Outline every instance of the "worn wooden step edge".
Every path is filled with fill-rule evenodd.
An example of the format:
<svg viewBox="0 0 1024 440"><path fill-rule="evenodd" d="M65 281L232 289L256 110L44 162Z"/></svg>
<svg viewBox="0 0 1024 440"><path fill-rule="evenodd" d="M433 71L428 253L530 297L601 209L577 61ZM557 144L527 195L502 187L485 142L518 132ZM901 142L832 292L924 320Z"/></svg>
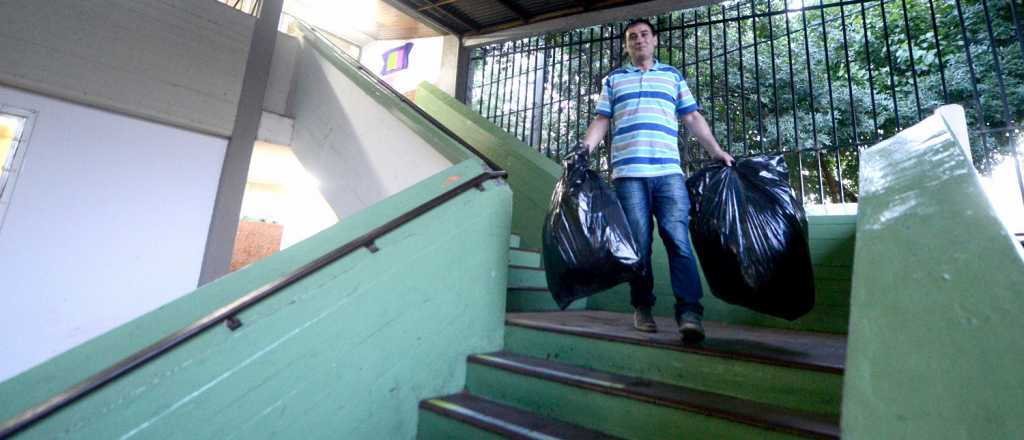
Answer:
<svg viewBox="0 0 1024 440"><path fill-rule="evenodd" d="M447 396L424 400L419 403L419 409L433 412L442 416L451 418L478 428L510 438L526 440L571 439L586 439L615 440L619 438L562 421L538 415L463 392Z"/></svg>
<svg viewBox="0 0 1024 440"><path fill-rule="evenodd" d="M771 365L837 374L844 374L844 367L813 362L781 356L772 356L754 353L737 351L728 351L696 344L671 344L653 340L642 335L630 337L587 329L529 320L520 319L514 314L506 314L506 325L589 338L650 347L680 352L691 353L759 363ZM762 331L797 332L793 330L779 330L764 328L758 328ZM704 321L710 330L715 323ZM732 327L744 327L742 326L732 325Z"/></svg>
<svg viewBox="0 0 1024 440"><path fill-rule="evenodd" d="M510 264L508 267L511 269L524 270L535 271L544 272L547 270L544 268L540 267L526 266Z"/></svg>
<svg viewBox="0 0 1024 440"><path fill-rule="evenodd" d="M517 251L529 253L541 254L543 252L539 249L529 248L514 247L510 247L510 251Z"/></svg>
<svg viewBox="0 0 1024 440"><path fill-rule="evenodd" d="M838 419L733 397L645 379L584 368L567 364L505 352L469 356L469 362L553 382L676 409L729 420L770 430L821 439L838 439L840 431Z"/></svg>
<svg viewBox="0 0 1024 440"><path fill-rule="evenodd" d="M509 291L514 291L512 290L518 291L541 292L546 292L550 293L548 288L544 287L515 286L511 285L506 289Z"/></svg>

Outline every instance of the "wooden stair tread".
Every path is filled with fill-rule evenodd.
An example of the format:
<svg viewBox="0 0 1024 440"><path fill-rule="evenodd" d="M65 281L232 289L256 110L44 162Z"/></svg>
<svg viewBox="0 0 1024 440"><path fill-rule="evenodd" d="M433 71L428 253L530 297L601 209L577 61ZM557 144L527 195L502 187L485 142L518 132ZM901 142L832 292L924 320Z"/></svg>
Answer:
<svg viewBox="0 0 1024 440"><path fill-rule="evenodd" d="M510 269L514 269L532 271L536 271L543 272L547 269L538 267L526 266L510 264L509 267Z"/></svg>
<svg viewBox="0 0 1024 440"><path fill-rule="evenodd" d="M514 247L510 247L510 251L517 251L531 253L541 254L543 250L534 248Z"/></svg>
<svg viewBox="0 0 1024 440"><path fill-rule="evenodd" d="M507 313L505 321L508 325L579 336L655 347L664 349L751 361L788 367L842 374L844 369L846 352L846 337L842 335L735 325L709 321L705 321L707 338L702 344L694 345L682 343L676 330L677 326L672 318L656 317L659 333L644 333L632 329L632 314L592 310L584 311Z"/></svg>
<svg viewBox="0 0 1024 440"><path fill-rule="evenodd" d="M482 355L474 355L469 358L469 362L501 369L515 373L552 381L607 394L620 396L697 413L731 420L772 430L817 438L838 438L840 433L838 419L705 391L623 375L599 371L562 363L504 352Z"/></svg>
<svg viewBox="0 0 1024 440"><path fill-rule="evenodd" d="M421 401L419 405L421 409L427 410L509 438L518 439L601 439L613 440L618 438L603 433L551 418L545 417L463 392L438 398Z"/></svg>

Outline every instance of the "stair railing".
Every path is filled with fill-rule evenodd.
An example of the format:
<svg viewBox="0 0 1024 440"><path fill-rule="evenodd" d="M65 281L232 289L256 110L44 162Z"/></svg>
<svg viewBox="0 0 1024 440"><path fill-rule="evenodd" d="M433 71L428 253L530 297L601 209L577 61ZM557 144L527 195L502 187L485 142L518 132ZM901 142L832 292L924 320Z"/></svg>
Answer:
<svg viewBox="0 0 1024 440"><path fill-rule="evenodd" d="M365 77L396 97L445 134L455 140L485 163L488 168L481 174L423 203L365 234L328 252L315 260L302 266L288 274L251 291L234 301L216 310L185 327L126 357L107 368L39 404L0 424L0 440L8 438L67 406L168 352L183 343L209 329L223 323L232 331L243 325L236 315L282 290L305 277L361 248L365 248L373 254L379 250L375 243L377 239L463 193L474 188L483 191L485 181L507 178L507 172L470 145L385 82L334 45L315 29L300 22L304 31L329 44L349 63Z"/></svg>

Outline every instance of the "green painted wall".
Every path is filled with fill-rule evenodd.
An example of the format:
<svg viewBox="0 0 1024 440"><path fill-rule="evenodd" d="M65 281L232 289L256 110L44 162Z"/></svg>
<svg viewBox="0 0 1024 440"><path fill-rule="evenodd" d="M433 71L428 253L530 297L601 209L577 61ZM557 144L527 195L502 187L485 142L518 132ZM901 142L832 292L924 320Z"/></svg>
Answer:
<svg viewBox="0 0 1024 440"><path fill-rule="evenodd" d="M414 438L419 399L456 392L464 387L467 354L497 350L502 346L511 192L504 182L491 180L484 191L471 190L378 240L379 253L361 250L317 272L239 315L244 325L233 333L222 326L214 328L27 430L16 438ZM481 162L472 159L459 164L365 210L307 240L219 280L0 384L0 420L5 420L205 314L335 248L481 172Z"/></svg>
<svg viewBox="0 0 1024 440"><path fill-rule="evenodd" d="M540 248L543 223L555 184L562 172L560 165L535 151L433 85L423 82L416 91L415 98L416 104L487 157L509 172L508 181L514 191L514 206L512 230L521 236L523 247Z"/></svg>
<svg viewBox="0 0 1024 440"><path fill-rule="evenodd" d="M859 216L852 291L852 308L842 414L842 437L850 439L1019 439L1024 431L1024 337L1024 252L1004 227L983 191L966 148L955 140L953 133L964 130L962 109L952 106L947 117L935 115L862 153Z"/></svg>
<svg viewBox="0 0 1024 440"><path fill-rule="evenodd" d="M513 231L521 234L524 246L540 248L543 221L554 185L561 174L561 167L434 86L423 82L416 92L416 104L509 172L509 182L514 191ZM845 333L847 328L849 292L856 215L814 216L809 218L809 235L818 293L818 304L810 314L793 322L767 316L725 303L714 297L705 283L705 306L708 319L744 324L839 333ZM655 291L658 298L654 313L671 317L674 300L669 282L667 256L660 238L654 233L652 265L655 275ZM588 309L630 312L628 285L621 285L589 299Z"/></svg>

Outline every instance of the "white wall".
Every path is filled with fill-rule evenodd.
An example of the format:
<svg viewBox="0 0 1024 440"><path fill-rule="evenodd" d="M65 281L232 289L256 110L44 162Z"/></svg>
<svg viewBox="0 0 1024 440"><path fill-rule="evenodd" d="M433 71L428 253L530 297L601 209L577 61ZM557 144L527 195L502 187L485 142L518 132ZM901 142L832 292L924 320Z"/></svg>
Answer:
<svg viewBox="0 0 1024 440"><path fill-rule="evenodd" d="M212 0L0 0L0 80L2 84L183 127L224 136L231 133L255 19Z"/></svg>
<svg viewBox="0 0 1024 440"><path fill-rule="evenodd" d="M0 86L0 103L38 111L24 161L4 223L0 228L0 336L0 381L195 289L227 141Z"/></svg>
<svg viewBox="0 0 1024 440"><path fill-rule="evenodd" d="M377 40L362 47L360 62L376 74L380 75L384 64L383 53L409 42L414 43L409 58L409 67L404 70L381 76L393 87L400 92L407 92L415 89L423 80L437 85L441 77L441 73L445 42L444 36L404 40Z"/></svg>
<svg viewBox="0 0 1024 440"><path fill-rule="evenodd" d="M320 184L321 191L337 215L342 219L368 206L450 166L450 162L442 156L429 144L317 53L312 47L304 43L293 96L295 107L295 119L292 148L304 167Z"/></svg>
<svg viewBox="0 0 1024 440"><path fill-rule="evenodd" d="M278 32L271 64L271 68L263 105L263 109L280 115L291 116L293 112L289 99L294 80L294 75L301 46L297 37Z"/></svg>

